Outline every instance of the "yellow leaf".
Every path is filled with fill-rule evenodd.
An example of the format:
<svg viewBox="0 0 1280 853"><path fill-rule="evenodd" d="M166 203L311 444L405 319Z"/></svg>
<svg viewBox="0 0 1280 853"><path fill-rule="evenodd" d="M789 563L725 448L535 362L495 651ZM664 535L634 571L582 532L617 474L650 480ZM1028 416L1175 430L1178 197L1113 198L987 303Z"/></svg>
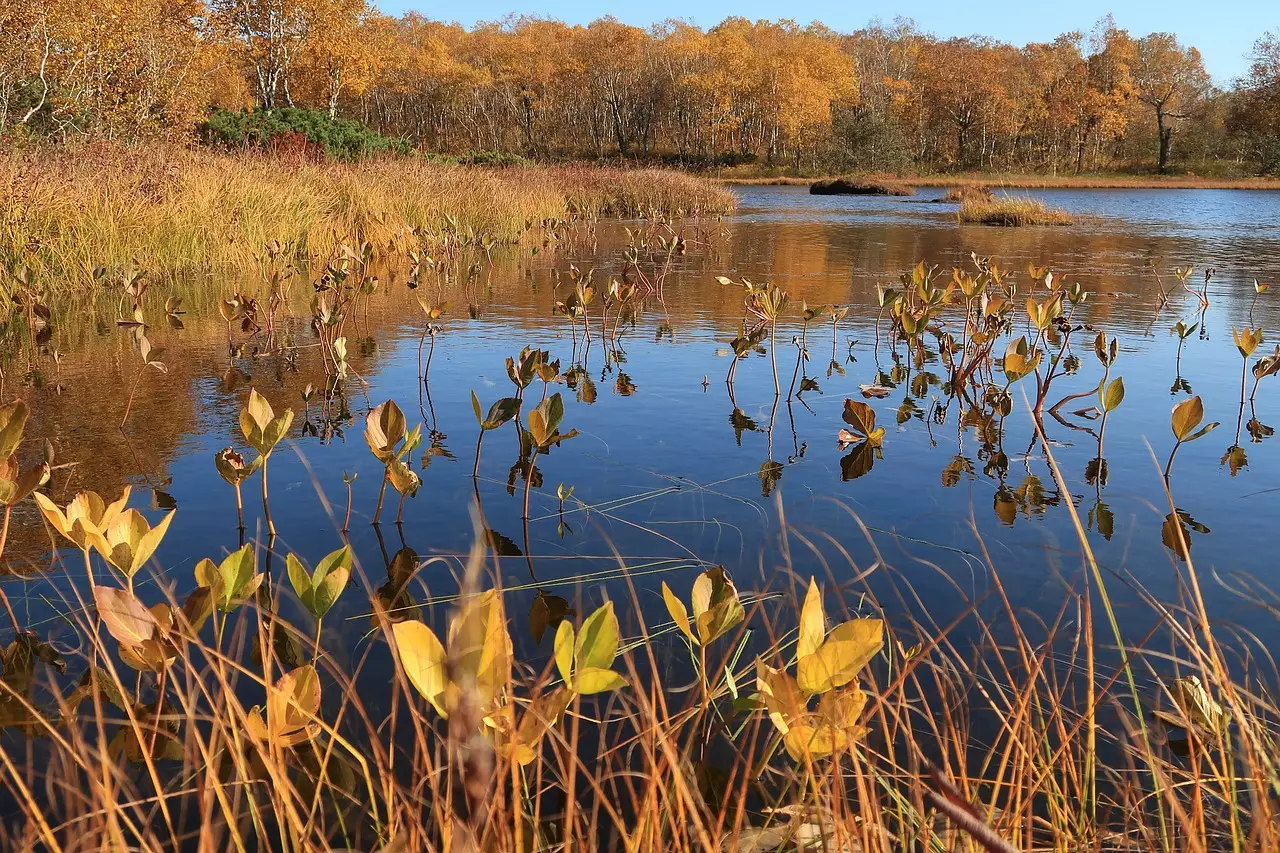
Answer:
<svg viewBox="0 0 1280 853"><path fill-rule="evenodd" d="M407 620L391 625L401 663L410 681L418 691L435 709L444 718L449 717L444 702L447 683L444 647L429 627L419 621Z"/></svg>
<svg viewBox="0 0 1280 853"><path fill-rule="evenodd" d="M554 640L554 656L557 668L566 685L572 684L572 675L574 655L575 632L572 624L566 619L559 624Z"/></svg>
<svg viewBox="0 0 1280 853"><path fill-rule="evenodd" d="M787 733L793 721L807 713L807 701L795 680L788 674L765 664L761 659L757 659L757 672L756 685L760 698L776 728L783 734Z"/></svg>
<svg viewBox="0 0 1280 853"><path fill-rule="evenodd" d="M95 602L99 613L109 633L119 642L127 645L138 646L155 636L157 626L154 615L129 591L102 586L97 586L94 591Z"/></svg>
<svg viewBox="0 0 1280 853"><path fill-rule="evenodd" d="M501 600L495 590L489 590L469 599L451 625L449 633L449 658L456 662L457 686L461 688L475 687L482 706L487 706L502 693L509 679L511 659L511 641L506 629Z"/></svg>
<svg viewBox="0 0 1280 853"><path fill-rule="evenodd" d="M806 757L813 759L827 757L846 744L840 731L828 726L814 726L806 724L796 724L784 735L784 744L789 755L798 762L804 761Z"/></svg>
<svg viewBox="0 0 1280 853"><path fill-rule="evenodd" d="M584 695L588 695L621 689L627 686L627 681L620 675L612 670L594 667L584 667L576 672L573 684L574 691Z"/></svg>
<svg viewBox="0 0 1280 853"><path fill-rule="evenodd" d="M695 645L699 642L693 632L685 605L675 595L664 580L662 587L664 601L668 611L679 630Z"/></svg>
<svg viewBox="0 0 1280 853"><path fill-rule="evenodd" d="M855 619L843 623L834 630L816 653L797 659L797 680L802 690L810 694L823 693L846 684L855 678L860 670L874 657L883 644L883 621L878 619Z"/></svg>
<svg viewBox="0 0 1280 853"><path fill-rule="evenodd" d="M825 617L821 593L814 578L811 579L801 613L797 646L797 656L801 658L811 655L821 646L826 632Z"/></svg>
<svg viewBox="0 0 1280 853"><path fill-rule="evenodd" d="M612 601L601 606L584 621L576 641L574 658L576 668L597 668L606 669L612 666L619 644L619 627Z"/></svg>

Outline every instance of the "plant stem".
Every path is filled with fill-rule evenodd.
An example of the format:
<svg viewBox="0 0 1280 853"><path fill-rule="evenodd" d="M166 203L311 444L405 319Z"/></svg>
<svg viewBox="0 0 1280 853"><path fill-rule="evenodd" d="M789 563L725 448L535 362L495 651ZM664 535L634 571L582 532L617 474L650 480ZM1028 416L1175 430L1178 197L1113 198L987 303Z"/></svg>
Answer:
<svg viewBox="0 0 1280 853"><path fill-rule="evenodd" d="M477 442L472 476L474 481L478 476L478 470L480 461L482 442L485 431L482 427L477 438Z"/></svg>
<svg viewBox="0 0 1280 853"><path fill-rule="evenodd" d="M270 513L268 497L268 468L269 454L263 457L261 469L262 479L262 493L264 512L264 518L268 528L269 536L274 538L276 535L276 529Z"/></svg>
<svg viewBox="0 0 1280 853"><path fill-rule="evenodd" d="M237 481L234 485L235 490L237 511L238 523L238 529L242 532L245 528L241 484Z"/></svg>
<svg viewBox="0 0 1280 853"><path fill-rule="evenodd" d="M380 516L383 506L386 488L388 483L389 476L388 472L385 468L379 492L379 495L374 515L371 524L378 525L380 520Z"/></svg>
<svg viewBox="0 0 1280 853"><path fill-rule="evenodd" d="M348 481L346 484L347 497L346 508L344 519L344 523L341 532L345 534L349 531L350 519L352 508L352 484Z"/></svg>
<svg viewBox="0 0 1280 853"><path fill-rule="evenodd" d="M136 392L145 369L145 364L142 369L138 371L133 384L128 398L125 412L121 422L120 428L123 429L127 423L128 418L130 414Z"/></svg>
<svg viewBox="0 0 1280 853"><path fill-rule="evenodd" d="M12 505L6 505L5 507L2 526L0 526L0 556L4 555L3 554L7 539L13 507Z"/></svg>
<svg viewBox="0 0 1280 853"><path fill-rule="evenodd" d="M780 396L780 385L778 377L776 358L776 320L770 325L770 355L772 366L775 389L775 397Z"/></svg>
<svg viewBox="0 0 1280 853"><path fill-rule="evenodd" d="M1170 455L1164 471L1164 477L1166 481L1168 480L1173 462L1177 452L1183 442L1180 438L1175 443Z"/></svg>

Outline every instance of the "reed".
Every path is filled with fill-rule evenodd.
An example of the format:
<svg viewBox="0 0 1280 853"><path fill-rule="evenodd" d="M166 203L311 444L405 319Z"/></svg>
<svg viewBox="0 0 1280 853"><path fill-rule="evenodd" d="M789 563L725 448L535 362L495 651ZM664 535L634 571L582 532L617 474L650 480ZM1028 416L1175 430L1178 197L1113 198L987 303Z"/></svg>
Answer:
<svg viewBox="0 0 1280 853"><path fill-rule="evenodd" d="M10 266L24 265L53 292L94 287L96 268L118 268L134 263L163 278L258 269L262 247L275 241L296 247L301 259L330 257L339 245L367 242L380 249L399 246L414 229L438 230L450 216L458 228L498 243L519 241L532 226L552 218L614 216L712 216L733 210L734 194L708 181L675 172L586 167L492 169L431 163L411 157L386 157L353 164L325 163L249 153L227 154L176 147L129 148L113 145L88 145L75 149L14 150L0 157L0 258Z"/></svg>

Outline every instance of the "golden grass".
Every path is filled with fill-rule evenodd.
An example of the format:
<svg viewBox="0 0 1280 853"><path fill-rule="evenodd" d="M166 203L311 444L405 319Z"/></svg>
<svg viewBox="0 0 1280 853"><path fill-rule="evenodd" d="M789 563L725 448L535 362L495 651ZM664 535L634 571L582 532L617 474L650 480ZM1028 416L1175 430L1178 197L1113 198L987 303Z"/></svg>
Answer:
<svg viewBox="0 0 1280 853"><path fill-rule="evenodd" d="M171 147L136 149L102 145L75 150L12 151L0 159L0 259L27 265L53 289L92 286L94 267L120 267L134 260L153 276L179 276L253 268L264 246L272 240L294 244L303 257L328 257L339 244L366 241L379 247L396 245L414 228L438 229L450 215L462 229L503 243L519 240L533 223L571 216L709 216L731 211L734 195L711 182L675 172L585 167L491 169L433 164L410 158L384 158L356 164L298 162L251 154L232 155Z"/></svg>
<svg viewBox="0 0 1280 853"><path fill-rule="evenodd" d="M862 176L848 176L812 182L809 193L817 195L863 195L910 196L915 194L915 189L908 184L885 178L873 179Z"/></svg>
<svg viewBox="0 0 1280 853"><path fill-rule="evenodd" d="M1071 225L1073 220L1066 212L1048 208L1041 200L1023 197L981 195L970 192L961 195L960 206L957 216L960 222L1005 226L1058 225Z"/></svg>

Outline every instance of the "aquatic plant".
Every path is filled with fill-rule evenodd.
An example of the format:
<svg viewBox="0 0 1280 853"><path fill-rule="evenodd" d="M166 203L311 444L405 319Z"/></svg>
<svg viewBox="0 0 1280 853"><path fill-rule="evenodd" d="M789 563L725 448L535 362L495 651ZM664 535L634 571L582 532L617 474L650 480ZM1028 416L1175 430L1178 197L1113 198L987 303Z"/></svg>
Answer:
<svg viewBox="0 0 1280 853"><path fill-rule="evenodd" d="M1254 294L1250 302L1249 317L1251 327L1253 323L1253 313L1259 296L1264 293L1269 289L1269 285L1260 283L1257 279L1253 279L1253 284Z"/></svg>
<svg viewBox="0 0 1280 853"><path fill-rule="evenodd" d="M1218 427L1219 422L1211 422L1201 427L1204 417L1204 409L1202 399L1197 395L1180 402L1173 407L1171 418L1171 427L1176 440L1164 470L1164 478L1168 479L1175 456L1183 443L1201 438Z"/></svg>
<svg viewBox="0 0 1280 853"><path fill-rule="evenodd" d="M261 467L264 457L260 456L251 463L246 463L244 457L232 447L226 447L214 454L215 467L219 475L230 485L235 489L238 527L241 531L245 530L241 484Z"/></svg>
<svg viewBox="0 0 1280 853"><path fill-rule="evenodd" d="M374 455L385 467L379 491L378 501L372 520L373 525L379 524L387 485L391 484L400 495L397 523L402 518L404 499L415 494L422 483L420 479L407 463L408 457L421 441L422 424L418 424L410 431L403 413L393 400L389 400L370 410L367 416L364 435L367 443Z"/></svg>
<svg viewBox="0 0 1280 853"><path fill-rule="evenodd" d="M1184 343L1199 327L1199 323L1193 323L1188 326L1183 320L1179 320L1171 329L1171 333L1178 336L1178 343L1176 353L1176 367L1180 375L1180 361Z"/></svg>
<svg viewBox="0 0 1280 853"><path fill-rule="evenodd" d="M278 417L269 402L252 387L246 402L240 413L239 423L242 435L248 445L258 453L258 458L253 464L261 470L261 479L264 517L270 537L276 536L276 529L270 513L268 494L268 467L269 457L276 447L287 435L294 417L293 409L285 409Z"/></svg>

